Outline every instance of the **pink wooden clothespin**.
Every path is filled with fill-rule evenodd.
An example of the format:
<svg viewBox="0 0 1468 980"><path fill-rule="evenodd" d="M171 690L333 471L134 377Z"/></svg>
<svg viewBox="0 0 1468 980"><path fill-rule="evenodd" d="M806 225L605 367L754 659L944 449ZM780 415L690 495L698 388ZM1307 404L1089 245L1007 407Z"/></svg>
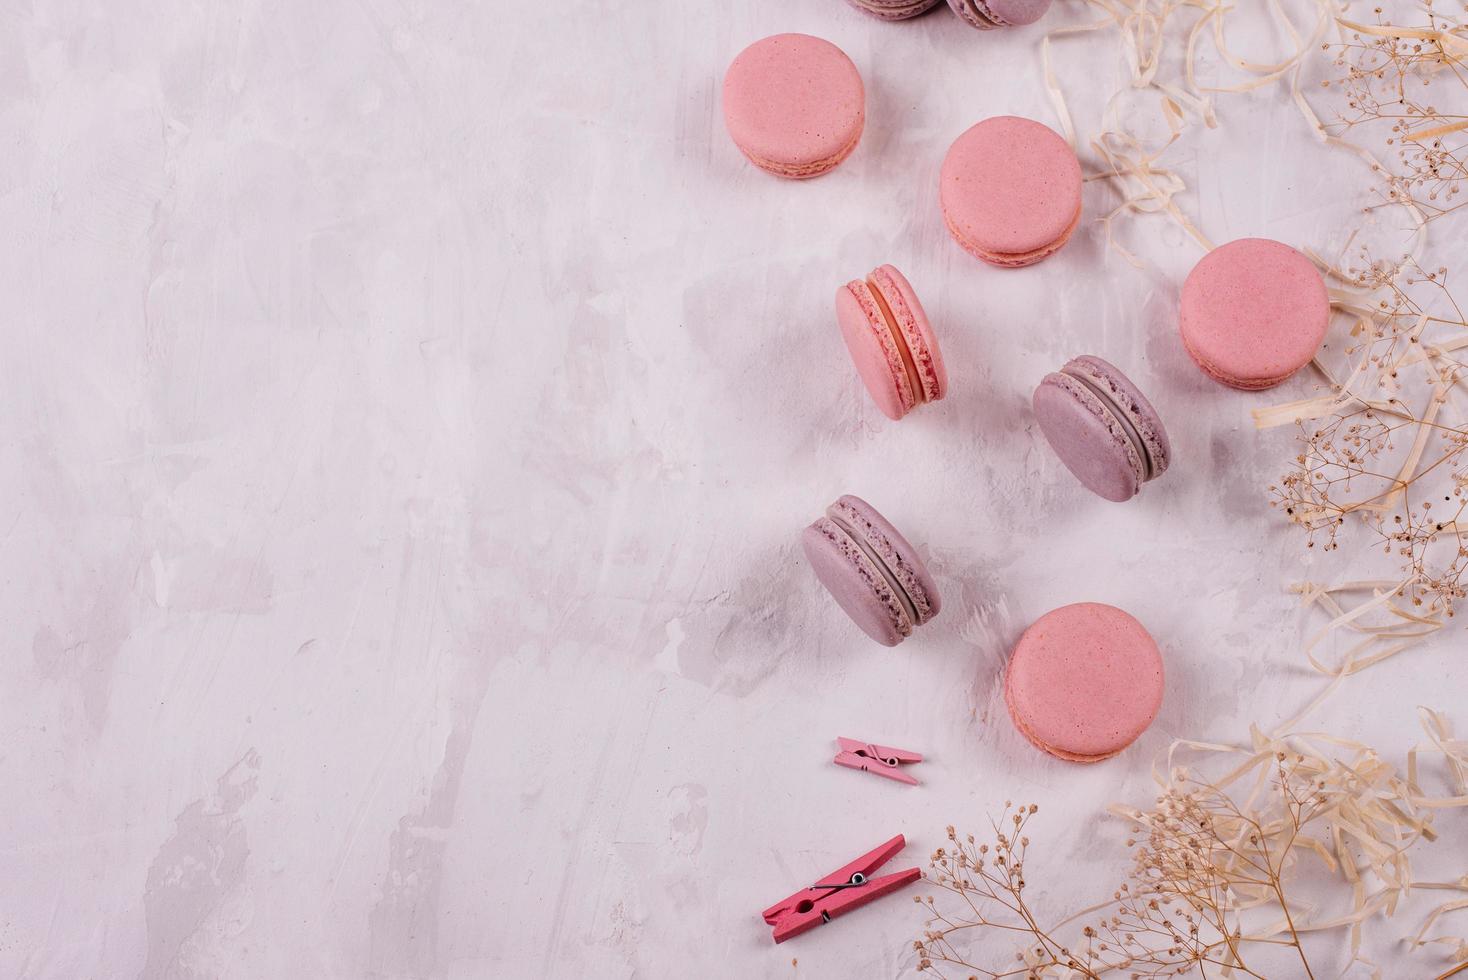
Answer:
<svg viewBox="0 0 1468 980"><path fill-rule="evenodd" d="M918 780L897 768L902 765L922 762L922 755L911 751L883 746L839 736L837 740L841 750L833 760L838 765L869 772L910 785L918 785Z"/></svg>
<svg viewBox="0 0 1468 980"><path fill-rule="evenodd" d="M905 837L899 834L884 844L763 912L764 921L773 926L773 940L778 944L903 887L921 877L921 870L915 867L874 879L869 876L905 847Z"/></svg>

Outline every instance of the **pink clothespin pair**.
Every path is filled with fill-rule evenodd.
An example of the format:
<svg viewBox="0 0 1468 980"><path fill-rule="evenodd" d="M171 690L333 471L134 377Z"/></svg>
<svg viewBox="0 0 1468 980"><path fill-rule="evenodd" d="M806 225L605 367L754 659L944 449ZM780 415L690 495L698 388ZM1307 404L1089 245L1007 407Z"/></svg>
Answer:
<svg viewBox="0 0 1468 980"><path fill-rule="evenodd" d="M899 889L921 877L921 870L915 867L874 879L869 876L905 847L905 837L899 834L884 844L763 912L764 921L773 926L773 940L778 944Z"/></svg>
<svg viewBox="0 0 1468 980"><path fill-rule="evenodd" d="M841 750L833 760L836 764L872 773L910 785L918 785L918 780L897 768L902 765L922 762L922 755L911 751L883 746L839 736L837 741Z"/></svg>

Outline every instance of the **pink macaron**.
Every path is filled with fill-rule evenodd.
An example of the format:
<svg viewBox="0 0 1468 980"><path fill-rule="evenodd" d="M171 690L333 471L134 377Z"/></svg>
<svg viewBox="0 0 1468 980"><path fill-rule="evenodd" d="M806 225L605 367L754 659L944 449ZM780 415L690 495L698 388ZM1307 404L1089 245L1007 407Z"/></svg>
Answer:
<svg viewBox="0 0 1468 980"><path fill-rule="evenodd" d="M1022 267L1039 261L1059 250L1069 239L1080 221L1082 173L1076 154L1061 136L1039 122L1009 115L984 120L963 133L950 147L940 171L940 199L945 222L955 240L974 256L999 267Z"/></svg>
<svg viewBox="0 0 1468 980"><path fill-rule="evenodd" d="M1058 608L1041 617L1024 632L1011 654L1005 676L1005 701L1016 728L1037 747L1063 760L1094 763L1115 756L1135 741L1156 718L1163 698L1164 676L1162 657L1153 638L1134 617L1115 607L1097 603L1079 603Z"/></svg>
<svg viewBox="0 0 1468 980"><path fill-rule="evenodd" d="M895 646L912 633L915 628L932 620L941 610L941 599L936 583L907 539L871 505L854 495L843 495L802 533L802 548L818 579L846 613L870 638L885 646Z"/></svg>
<svg viewBox="0 0 1468 980"><path fill-rule="evenodd" d="M900 419L918 405L943 398L947 391L948 377L934 331L910 283L893 265L882 265L863 278L854 280L837 289L835 304L838 323L849 352L860 377L880 410L892 420Z"/></svg>
<svg viewBox="0 0 1468 980"><path fill-rule="evenodd" d="M1000 27L1028 25L1039 20L1050 7L1052 0L948 0L950 6L970 26L986 30Z"/></svg>
<svg viewBox="0 0 1468 980"><path fill-rule="evenodd" d="M778 176L799 179L820 176L837 166L854 150L862 134L865 117L865 94L861 77L851 59L833 43L808 35L791 33L769 37L751 44L733 60L723 82L723 108L727 131L740 150L756 166Z"/></svg>
<svg viewBox="0 0 1468 980"><path fill-rule="evenodd" d="M1307 257L1287 245L1267 239L1250 238L1231 241L1210 251L1194 268L1183 285L1179 319L1181 337L1189 354L1207 375L1224 384L1246 390L1268 389L1286 380L1315 356L1324 338L1330 318L1330 298L1321 274Z"/></svg>

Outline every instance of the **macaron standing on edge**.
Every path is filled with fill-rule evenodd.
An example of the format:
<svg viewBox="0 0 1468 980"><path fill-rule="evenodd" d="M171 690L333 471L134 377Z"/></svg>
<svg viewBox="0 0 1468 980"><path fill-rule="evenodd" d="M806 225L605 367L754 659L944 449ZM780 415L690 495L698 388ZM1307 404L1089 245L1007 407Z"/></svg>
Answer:
<svg viewBox="0 0 1468 980"><path fill-rule="evenodd" d="M847 0L853 6L880 19L892 21L906 20L928 12L944 0Z"/></svg>
<svg viewBox="0 0 1468 980"><path fill-rule="evenodd" d="M1312 360L1323 342L1330 320L1330 299L1323 278L1309 258L1289 246L1266 238L1239 239L1213 249L1196 264L1183 285L1178 325L1185 349L1206 375L1223 384L1245 390L1261 390L1278 385Z"/></svg>
<svg viewBox="0 0 1468 980"><path fill-rule="evenodd" d="M748 46L732 62L724 78L722 98L726 129L742 153L759 168L778 176L797 179L816 177L836 167L854 150L863 132L865 117L865 93L860 74L848 56L832 43L809 35L792 33L767 37Z"/></svg>
<svg viewBox="0 0 1468 980"><path fill-rule="evenodd" d="M945 223L955 240L969 253L995 266L1017 268L1038 262L1059 250L1069 239L1080 222L1082 174L1075 152L1061 136L1039 122L1012 115L986 119L961 134L948 150L940 171L940 200Z"/></svg>
<svg viewBox="0 0 1468 980"><path fill-rule="evenodd" d="M968 25L984 30L1010 26L1024 26L1038 21L1049 9L1052 0L947 0L950 6Z"/></svg>
<svg viewBox="0 0 1468 980"><path fill-rule="evenodd" d="M848 615L872 639L885 646L896 646L917 627L930 621L941 611L941 599L935 582L906 538L866 501L852 495L843 495L802 533L802 548L820 582Z"/></svg>
<svg viewBox="0 0 1468 980"><path fill-rule="evenodd" d="M936 336L911 284L895 267L883 264L863 279L855 279L837 289L835 302L837 318L846 346L862 380L881 412L897 421L918 405L943 398L947 391L948 377Z"/></svg>
<svg viewBox="0 0 1468 980"><path fill-rule="evenodd" d="M1107 500L1122 502L1136 495L1144 483L1163 475L1171 461L1171 446L1161 419L1152 404L1121 370L1099 357L1084 355L1068 361L1059 371L1047 374L1033 392L1032 407L1042 432L1059 459L1084 486Z"/></svg>
<svg viewBox="0 0 1468 980"><path fill-rule="evenodd" d="M1117 755L1135 741L1155 720L1163 699L1164 671L1160 651L1150 634L1135 618L1114 606L1087 602L1060 607L1042 616L1025 631L1012 651L1005 674L1005 701L1016 729L1038 748L1066 761L1097 762Z"/></svg>

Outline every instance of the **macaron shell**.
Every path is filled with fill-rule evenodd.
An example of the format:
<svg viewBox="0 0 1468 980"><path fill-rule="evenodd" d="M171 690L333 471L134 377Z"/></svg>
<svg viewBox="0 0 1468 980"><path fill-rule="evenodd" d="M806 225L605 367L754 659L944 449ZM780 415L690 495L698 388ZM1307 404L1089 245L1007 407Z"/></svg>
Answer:
<svg viewBox="0 0 1468 980"><path fill-rule="evenodd" d="M1007 710L1016 729L1030 743L1046 753L1066 761L1082 763L1100 762L1120 754L1120 750L1100 755L1085 755L1063 750L1046 743L1023 722L1021 714L1016 710L1009 685L1006 682L1004 696Z"/></svg>
<svg viewBox="0 0 1468 980"><path fill-rule="evenodd" d="M1144 442L1152 463L1152 470L1148 479L1155 479L1166 471L1171 461L1170 441L1160 415L1147 398L1121 370L1102 358L1092 355L1083 355L1067 362L1066 369L1086 372L1092 381L1108 393L1113 403L1121 408Z"/></svg>
<svg viewBox="0 0 1468 980"><path fill-rule="evenodd" d="M874 270L869 278L876 284L898 324L917 370L924 400L935 401L944 397L947 391L948 377L937 339L917 295L904 275L889 263Z"/></svg>
<svg viewBox="0 0 1468 980"><path fill-rule="evenodd" d="M1042 18L1051 6L1051 0L980 0L991 19L1008 26L1025 26L1036 22Z"/></svg>
<svg viewBox="0 0 1468 980"><path fill-rule="evenodd" d="M723 109L728 133L747 158L766 171L791 178L813 177L828 171L845 159L858 143L864 126L864 88L858 71L847 55L829 41L802 34L781 34L755 42L737 56L726 73L723 86Z"/></svg>
<svg viewBox="0 0 1468 980"><path fill-rule="evenodd" d="M865 280L854 280L836 290L836 308L838 323L850 355L858 373L876 405L890 419L899 420L918 403L917 395L913 390L900 353L883 316Z"/></svg>
<svg viewBox="0 0 1468 980"><path fill-rule="evenodd" d="M998 265L1027 265L1055 252L1069 238L1078 222L1081 209L1081 172L1077 156L1063 138L1043 124L1019 117L1001 116L981 121L958 137L949 149L940 171L940 196L945 221L956 240L971 253Z"/></svg>
<svg viewBox="0 0 1468 980"><path fill-rule="evenodd" d="M1253 378L1237 373L1229 373L1213 363L1211 359L1213 355L1204 346L1196 345L1185 332L1182 337L1185 350L1205 375L1224 386L1246 391L1259 391L1273 388L1287 380L1296 372L1298 368L1279 375L1262 378Z"/></svg>
<svg viewBox="0 0 1468 980"><path fill-rule="evenodd" d="M1137 739L1157 717L1165 688L1162 658L1153 638L1135 618L1115 607L1097 603L1080 603L1052 610L1029 627L1016 645L1006 670L1005 699L1017 727L1034 743L1053 754L1078 761L1098 760L1120 752Z"/></svg>
<svg viewBox="0 0 1468 980"><path fill-rule="evenodd" d="M1135 496L1145 479L1145 467L1124 427L1105 404L1079 380L1057 372L1046 375L1032 396L1033 411L1045 437L1064 465L1088 489L1107 500L1120 503Z"/></svg>
<svg viewBox="0 0 1468 980"><path fill-rule="evenodd" d="M1203 354L1190 343L1188 337L1184 334L1183 339L1184 349L1206 376L1222 385L1245 391L1258 391L1270 389L1286 381L1295 372L1277 377L1265 379L1248 379L1226 374L1212 366Z"/></svg>
<svg viewBox="0 0 1468 980"><path fill-rule="evenodd" d="M885 646L894 647L912 632L911 620L884 578L860 549L835 522L823 516L802 531L802 548L819 581L858 627L872 639Z"/></svg>
<svg viewBox="0 0 1468 980"><path fill-rule="evenodd" d="M1079 225L1081 214L1077 211L1075 218L1061 237L1042 247L1029 252L1017 254L988 252L960 238L957 230L950 223L949 228L950 232L969 253L992 265L1002 268L1020 268L1035 264L1057 252L1068 242Z"/></svg>
<svg viewBox="0 0 1468 980"><path fill-rule="evenodd" d="M883 562L916 608L918 626L927 623L941 612L941 597L935 581L907 539L871 505L855 495L844 495L827 511L830 516L839 518L854 530Z"/></svg>
<svg viewBox="0 0 1468 980"><path fill-rule="evenodd" d="M1272 387L1289 377L1315 357L1329 325L1330 299L1323 278L1309 258L1283 243L1257 238L1232 241L1211 251L1194 267L1183 286L1179 318L1181 337L1190 355L1209 376L1225 384L1251 390Z"/></svg>

